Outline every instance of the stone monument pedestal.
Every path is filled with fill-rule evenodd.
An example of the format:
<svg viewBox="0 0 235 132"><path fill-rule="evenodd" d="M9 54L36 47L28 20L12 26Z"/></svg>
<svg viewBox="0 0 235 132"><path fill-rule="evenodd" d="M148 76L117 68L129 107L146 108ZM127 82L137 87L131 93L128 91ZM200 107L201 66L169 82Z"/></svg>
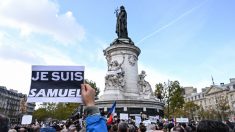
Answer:
<svg viewBox="0 0 235 132"><path fill-rule="evenodd" d="M140 114L141 113L145 114L148 116L154 116L158 115L163 116L163 103L159 101L143 100L134 100L128 99L130 100L115 100L116 102L116 112L118 116L121 113L128 113L130 117L131 116L135 116ZM98 106L100 110L107 112L111 107L114 102L114 100L107 100L105 101L99 100L97 101L96 102L97 107Z"/></svg>
<svg viewBox="0 0 235 132"><path fill-rule="evenodd" d="M127 113L131 116L139 115L140 113L144 113L151 116L158 115L163 116L163 108L164 104L154 97L150 84L145 80L146 73L143 71L138 75L138 57L141 51L129 38L119 38L114 40L104 51L104 55L106 56L108 66L108 70L105 79L105 86L104 93L99 100L96 100L96 105L102 110L107 111L112 105L116 100L116 110L117 114L122 113Z"/></svg>

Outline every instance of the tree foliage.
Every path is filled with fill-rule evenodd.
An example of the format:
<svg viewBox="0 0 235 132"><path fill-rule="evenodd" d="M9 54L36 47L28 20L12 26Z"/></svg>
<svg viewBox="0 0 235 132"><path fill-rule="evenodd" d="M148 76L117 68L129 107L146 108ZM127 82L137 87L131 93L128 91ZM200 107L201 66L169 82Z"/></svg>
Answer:
<svg viewBox="0 0 235 132"><path fill-rule="evenodd" d="M219 117L218 111L213 108L204 109L201 105L198 111L198 115L201 119L202 120L206 119L211 120L220 120L220 115Z"/></svg>
<svg viewBox="0 0 235 132"><path fill-rule="evenodd" d="M78 107L80 105L77 103L45 103L41 104L40 108L34 111L33 116L33 117L39 121L43 121L47 119L48 118L50 118L60 120L65 120L71 117L71 116Z"/></svg>
<svg viewBox="0 0 235 132"><path fill-rule="evenodd" d="M91 80L85 79L85 82L91 86L91 87L95 89L96 93L96 95L95 99L98 99L98 96L100 92L100 89L97 87L95 82Z"/></svg>
<svg viewBox="0 0 235 132"><path fill-rule="evenodd" d="M183 89L178 81L168 81L168 83L160 83L155 85L155 96L160 99L163 99L166 104L165 106L166 108L164 113L167 115L168 119L171 116L175 116L181 113L181 111L180 111L184 104Z"/></svg>
<svg viewBox="0 0 235 132"><path fill-rule="evenodd" d="M161 100L162 99L164 98L163 92L164 88L162 83L157 84L155 86L155 90L154 94L157 98Z"/></svg>
<svg viewBox="0 0 235 132"><path fill-rule="evenodd" d="M61 120L66 119L71 117L74 112L75 111L76 111L79 106L79 104L77 103L59 103L57 104L56 113L60 113L61 114L56 114L55 118Z"/></svg>
<svg viewBox="0 0 235 132"><path fill-rule="evenodd" d="M197 111L200 107L198 105L191 101L184 103L183 109L186 115L184 116L190 117L188 118L193 119L194 115L194 113L195 115Z"/></svg>
<svg viewBox="0 0 235 132"><path fill-rule="evenodd" d="M174 113L177 109L181 109L182 108L184 104L183 89L180 85L181 84L177 81L173 81L175 82L170 82L170 85L167 86L170 87L171 91L169 92L171 92L169 98L169 102L170 102L169 104L173 112Z"/></svg>
<svg viewBox="0 0 235 132"><path fill-rule="evenodd" d="M224 120L228 115L230 111L229 112L230 108L227 96L221 96L216 99L217 100L216 103L217 101L216 106L218 112L218 116L219 115L221 120Z"/></svg>
<svg viewBox="0 0 235 132"><path fill-rule="evenodd" d="M33 112L33 117L39 121L42 121L49 117L49 114L45 108L40 108L36 110Z"/></svg>

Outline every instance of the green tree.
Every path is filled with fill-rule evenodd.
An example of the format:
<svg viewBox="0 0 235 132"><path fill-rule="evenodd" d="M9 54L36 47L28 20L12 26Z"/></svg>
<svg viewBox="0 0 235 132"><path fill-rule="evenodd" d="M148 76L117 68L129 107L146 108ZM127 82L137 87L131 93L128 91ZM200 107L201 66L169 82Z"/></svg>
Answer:
<svg viewBox="0 0 235 132"><path fill-rule="evenodd" d="M75 111L78 108L79 104L77 103L43 103L40 107L39 109L35 110L33 114L34 118L40 120L38 121L43 121L48 118L56 119L61 120L65 120L69 118Z"/></svg>
<svg viewBox="0 0 235 132"><path fill-rule="evenodd" d="M225 119L228 115L230 113L229 109L230 111L230 108L227 96L219 96L221 97L217 97L216 100L217 104L216 102L216 106L220 121L221 120L225 120Z"/></svg>
<svg viewBox="0 0 235 132"><path fill-rule="evenodd" d="M33 112L33 117L39 121L44 121L47 117L48 119L49 115L48 111L44 108L40 108L36 110Z"/></svg>
<svg viewBox="0 0 235 132"><path fill-rule="evenodd" d="M179 82L177 81L173 81L175 82L170 82L170 85L167 87L172 87L169 89L172 89L172 94L170 94L171 96L169 98L169 102L170 108L172 111L174 117L175 117L177 112L181 110L185 102L184 101L183 92L184 92L182 87L181 87Z"/></svg>
<svg viewBox="0 0 235 132"><path fill-rule="evenodd" d="M162 100L164 98L163 91L164 93L163 89L164 91L164 87L162 83L157 84L155 86L155 90L154 94L158 99Z"/></svg>
<svg viewBox="0 0 235 132"><path fill-rule="evenodd" d="M203 107L200 107L198 111L198 114L202 121L203 119L212 120L221 120L221 116L219 112L214 108L210 107L207 109L203 109Z"/></svg>
<svg viewBox="0 0 235 132"><path fill-rule="evenodd" d="M91 86L91 87L95 89L96 93L96 95L95 99L98 99L98 96L100 92L100 89L97 87L95 82L91 80L85 79L85 82Z"/></svg>
<svg viewBox="0 0 235 132"><path fill-rule="evenodd" d="M198 111L198 113L197 113L200 118L199 120L203 120L207 118L206 117L205 111L202 105L200 105Z"/></svg>
<svg viewBox="0 0 235 132"><path fill-rule="evenodd" d="M47 112L48 116L47 118L50 118L48 117L53 118L55 117L56 103L44 103L42 104L41 104L40 108L42 108L46 109L46 114Z"/></svg>
<svg viewBox="0 0 235 132"><path fill-rule="evenodd" d="M165 116L166 114L169 119L171 115L172 116L175 116L183 112L181 110L184 104L183 89L178 81L168 81L168 83L163 82L165 83L164 84L160 83L155 85L155 96L164 100L166 104L165 106L167 106L167 109L165 109ZM167 110L167 114L166 112Z"/></svg>
<svg viewBox="0 0 235 132"><path fill-rule="evenodd" d="M198 111L200 107L198 105L191 101L184 103L184 106L183 107L185 112L190 119L193 119L194 115L194 113Z"/></svg>
<svg viewBox="0 0 235 132"><path fill-rule="evenodd" d="M58 103L56 106L55 113L55 117L53 118L60 120L64 120L70 118L71 116L74 112L75 111L76 111L79 105L78 103Z"/></svg>

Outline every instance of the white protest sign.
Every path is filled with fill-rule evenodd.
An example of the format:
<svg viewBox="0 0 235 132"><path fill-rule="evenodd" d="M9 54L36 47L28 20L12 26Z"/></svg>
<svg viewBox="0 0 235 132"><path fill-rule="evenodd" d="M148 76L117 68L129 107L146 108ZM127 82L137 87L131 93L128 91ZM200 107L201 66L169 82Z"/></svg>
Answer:
<svg viewBox="0 0 235 132"><path fill-rule="evenodd" d="M189 121L189 119L187 118L176 118L176 122L181 123L188 123Z"/></svg>
<svg viewBox="0 0 235 132"><path fill-rule="evenodd" d="M158 117L156 116L149 116L149 120L154 123L157 123L158 118L159 120L159 115Z"/></svg>
<svg viewBox="0 0 235 132"><path fill-rule="evenodd" d="M23 115L22 119L21 124L31 124L32 122L32 115Z"/></svg>
<svg viewBox="0 0 235 132"><path fill-rule="evenodd" d="M81 103L81 96L80 94L81 86L84 82L84 67L82 66L32 66L32 72L31 85L28 97L27 102L72 102Z"/></svg>
<svg viewBox="0 0 235 132"><path fill-rule="evenodd" d="M128 114L124 113L120 113L120 119L123 120L128 120Z"/></svg>
<svg viewBox="0 0 235 132"><path fill-rule="evenodd" d="M143 123L146 127L147 126L151 124L151 121L149 120L144 120Z"/></svg>
<svg viewBox="0 0 235 132"><path fill-rule="evenodd" d="M141 122L141 117L139 116L135 116L135 124L138 126Z"/></svg>
<svg viewBox="0 0 235 132"><path fill-rule="evenodd" d="M158 119L159 121L160 118L158 114L156 117L156 119Z"/></svg>

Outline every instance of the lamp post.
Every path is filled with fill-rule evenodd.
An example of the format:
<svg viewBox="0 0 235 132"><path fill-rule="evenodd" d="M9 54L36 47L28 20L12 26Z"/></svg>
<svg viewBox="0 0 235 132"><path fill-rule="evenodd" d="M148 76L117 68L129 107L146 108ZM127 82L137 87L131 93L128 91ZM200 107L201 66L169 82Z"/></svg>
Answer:
<svg viewBox="0 0 235 132"><path fill-rule="evenodd" d="M83 116L83 104L80 104L80 118L84 117Z"/></svg>
<svg viewBox="0 0 235 132"><path fill-rule="evenodd" d="M168 121L170 116L169 113L169 100L170 92L169 83L169 79L168 81L168 85L167 83L168 91Z"/></svg>
<svg viewBox="0 0 235 132"><path fill-rule="evenodd" d="M169 85L170 81L168 79L167 85L165 81L164 83L164 87L165 91L164 89L165 93L168 93L166 94L167 100L167 112L168 116L167 114L168 121L170 117L169 113L170 115L169 108L170 110L169 105L170 99L169 101L170 93L170 89Z"/></svg>

